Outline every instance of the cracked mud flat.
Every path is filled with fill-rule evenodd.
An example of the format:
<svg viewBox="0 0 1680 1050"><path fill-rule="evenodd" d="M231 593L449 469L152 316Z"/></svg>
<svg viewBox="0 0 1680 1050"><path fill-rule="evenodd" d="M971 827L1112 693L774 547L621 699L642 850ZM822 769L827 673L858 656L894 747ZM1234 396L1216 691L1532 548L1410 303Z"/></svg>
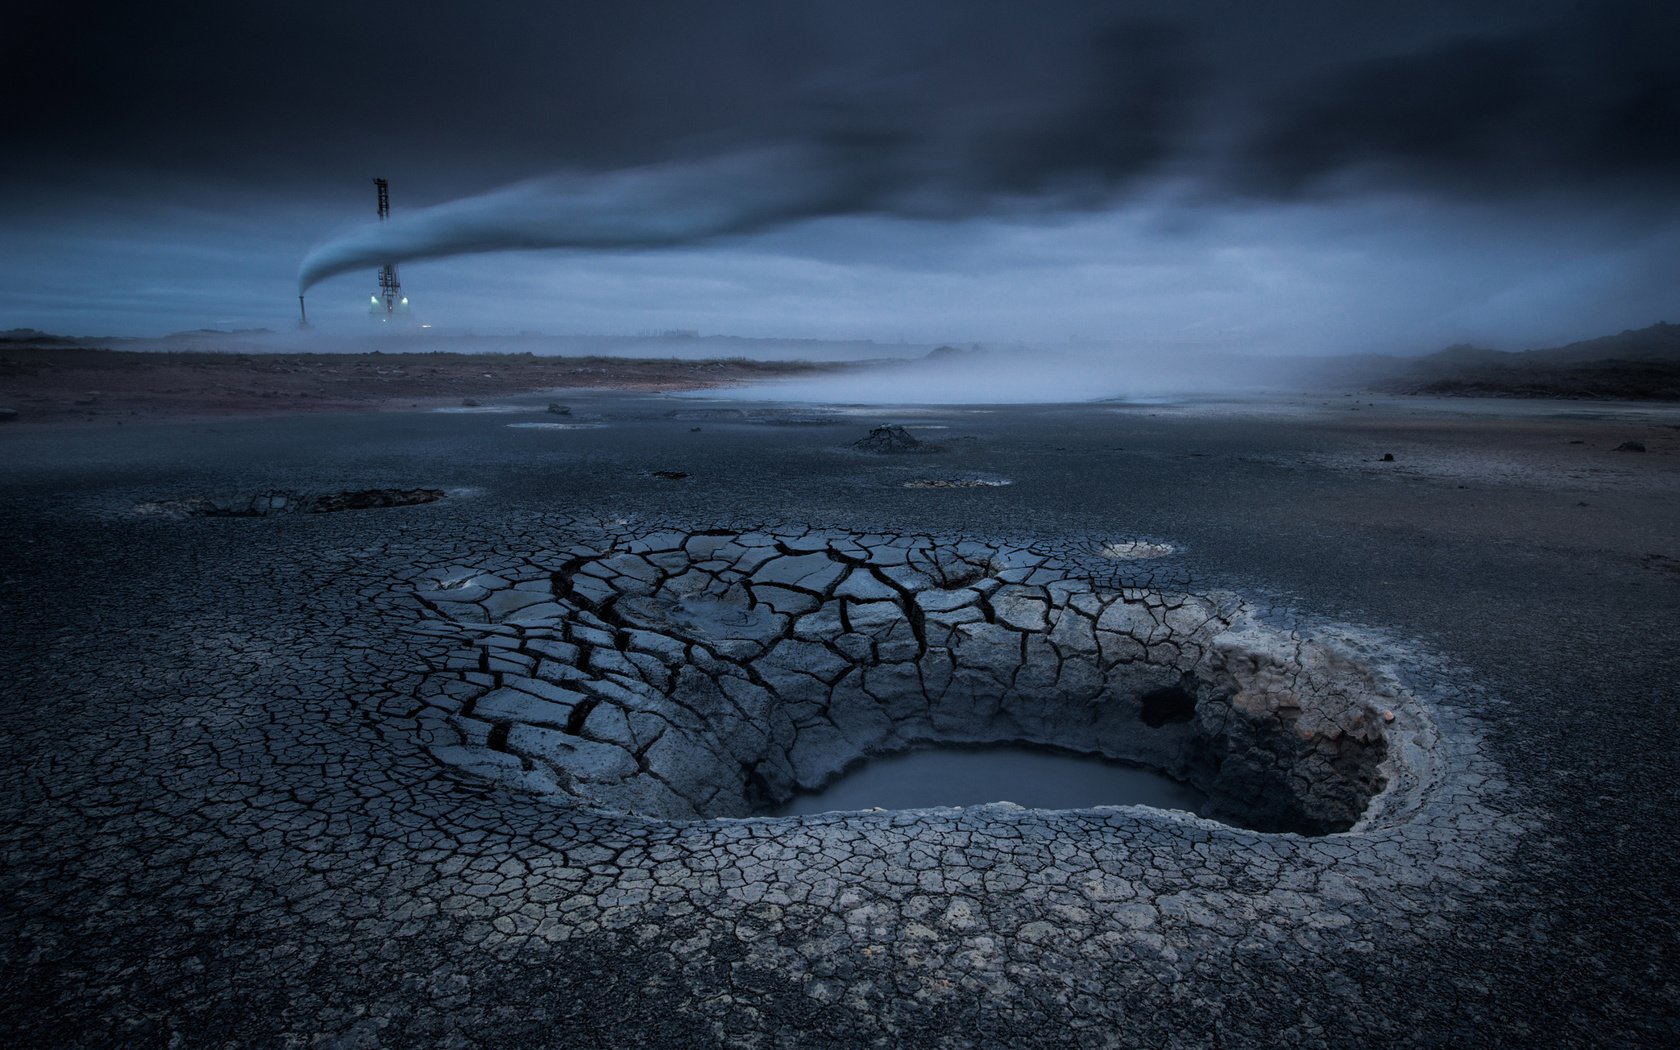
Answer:
<svg viewBox="0 0 1680 1050"><path fill-rule="evenodd" d="M612 401L615 425L542 450L495 418L454 415L251 423L128 436L117 450L80 437L14 442L6 465L4 682L4 1029L15 1046L1333 1045L1551 1039L1665 1046L1674 998L1673 745L1672 582L1640 560L1666 505L1643 502L1665 463L1584 531L1573 490L1505 488L1439 516L1456 488L1388 502L1388 480L1331 474L1304 503L1289 477L1243 459L1258 442L1281 456L1317 445L1321 431L1197 425L1188 467L1185 425L1127 419L1094 433L1095 411L954 424L953 464L1017 479L974 500L882 485L901 466L850 453L851 432L812 427L694 435L659 402ZM1028 739L1133 757L1211 784L1230 804L1218 821L1135 807L1040 812L1007 805L777 819L751 815L874 748L955 740ZM161 492L333 492L349 479L368 488L475 488L475 498L354 513L172 518L131 513ZM1319 813L1313 835L1243 828ZM682 485L651 477L685 440ZM1170 544L1172 556L1113 555L1113 546ZM1209 756L1244 774L1220 787ZM1483 546L1495 527L1522 541Z"/></svg>

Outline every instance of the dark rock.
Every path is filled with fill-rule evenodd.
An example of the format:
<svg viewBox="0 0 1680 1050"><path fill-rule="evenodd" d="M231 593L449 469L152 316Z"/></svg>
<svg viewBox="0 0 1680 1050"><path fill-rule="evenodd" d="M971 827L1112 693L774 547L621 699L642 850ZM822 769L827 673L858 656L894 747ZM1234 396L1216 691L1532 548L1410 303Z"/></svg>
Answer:
<svg viewBox="0 0 1680 1050"><path fill-rule="evenodd" d="M476 399L468 397L470 398L463 398L460 404L464 407L479 407L481 403Z"/></svg>
<svg viewBox="0 0 1680 1050"><path fill-rule="evenodd" d="M1385 453L1381 458L1381 462L1394 462L1396 457L1391 453Z"/></svg>
<svg viewBox="0 0 1680 1050"><path fill-rule="evenodd" d="M0 408L0 422L5 422L17 420L18 415L18 410L10 408Z"/></svg>
<svg viewBox="0 0 1680 1050"><path fill-rule="evenodd" d="M570 416L572 413L570 407L557 403L550 403L547 408L548 413L564 416Z"/></svg>
<svg viewBox="0 0 1680 1050"><path fill-rule="evenodd" d="M923 443L908 432L904 427L895 425L883 425L873 428L868 436L854 443L854 447L866 451L890 454L909 452L922 448Z"/></svg>
<svg viewBox="0 0 1680 1050"><path fill-rule="evenodd" d="M1647 451L1646 447L1643 442L1630 440L1624 442L1616 447L1615 451L1636 452L1642 453Z"/></svg>
<svg viewBox="0 0 1680 1050"><path fill-rule="evenodd" d="M656 470L652 472L654 477L669 480L681 480L690 476L688 472L673 470Z"/></svg>

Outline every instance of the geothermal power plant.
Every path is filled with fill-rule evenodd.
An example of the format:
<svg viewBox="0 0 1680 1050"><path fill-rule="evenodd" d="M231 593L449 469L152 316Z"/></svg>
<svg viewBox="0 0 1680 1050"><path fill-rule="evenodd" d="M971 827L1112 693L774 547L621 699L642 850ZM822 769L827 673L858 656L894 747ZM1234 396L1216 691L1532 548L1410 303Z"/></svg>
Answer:
<svg viewBox="0 0 1680 1050"><path fill-rule="evenodd" d="M408 298L403 295L397 267L394 262L385 262L378 272L378 291L370 296L369 313L384 322L389 322L399 313L407 314L409 306ZM382 222L388 221L390 212L389 184L388 179L377 177L372 180L376 189L376 202L378 219ZM304 294L300 293L298 297L300 310L300 328L309 328Z"/></svg>

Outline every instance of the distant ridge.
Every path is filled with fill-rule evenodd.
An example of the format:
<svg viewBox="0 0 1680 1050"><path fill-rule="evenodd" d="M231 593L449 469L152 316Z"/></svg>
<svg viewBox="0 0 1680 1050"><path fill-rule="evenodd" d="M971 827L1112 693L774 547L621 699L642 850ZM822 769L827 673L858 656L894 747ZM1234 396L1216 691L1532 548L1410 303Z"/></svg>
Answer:
<svg viewBox="0 0 1680 1050"><path fill-rule="evenodd" d="M1397 366L1377 382L1381 388L1393 392L1422 395L1655 400L1680 400L1680 325L1662 322L1647 327L1548 348L1507 353L1462 343Z"/></svg>
<svg viewBox="0 0 1680 1050"><path fill-rule="evenodd" d="M9 344L35 346L76 346L87 341L52 334L31 328L14 328L0 332L0 344Z"/></svg>
<svg viewBox="0 0 1680 1050"><path fill-rule="evenodd" d="M1618 334L1579 341L1556 347L1513 352L1493 350L1466 344L1458 344L1424 357L1422 361L1456 365L1529 364L1576 364L1598 361L1680 361L1680 325L1667 322L1659 322L1645 328L1624 330Z"/></svg>

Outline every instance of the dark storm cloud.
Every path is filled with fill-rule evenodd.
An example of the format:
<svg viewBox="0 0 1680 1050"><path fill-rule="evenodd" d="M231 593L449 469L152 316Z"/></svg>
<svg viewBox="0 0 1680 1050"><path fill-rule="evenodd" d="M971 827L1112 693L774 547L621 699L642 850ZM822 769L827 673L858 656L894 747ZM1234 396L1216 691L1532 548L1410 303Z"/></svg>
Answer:
<svg viewBox="0 0 1680 1050"><path fill-rule="evenodd" d="M1186 36L1180 27L1161 22L1134 21L1107 26L1073 59L1086 71L1077 96L1041 114L1041 125L994 138L982 152L982 179L992 188L1028 193L1071 180L1096 185L1119 183L1150 170L1179 149L1194 92L1193 63Z"/></svg>
<svg viewBox="0 0 1680 1050"><path fill-rule="evenodd" d="M1272 100L1259 114L1259 130L1246 138L1233 169L1235 184L1257 193L1295 195L1312 191L1343 173L1364 172L1379 180L1469 196L1530 190L1588 192L1606 183L1637 184L1670 197L1680 170L1680 59L1672 46L1680 37L1680 11L1669 5L1611 3L1588 8L1561 22L1512 35L1453 38L1426 49L1353 61L1325 70Z"/></svg>
<svg viewBox="0 0 1680 1050"><path fill-rule="evenodd" d="M1498 198L1530 209L1516 220L1573 224L1582 210L1672 203L1680 174L1680 64L1670 52L1680 26L1667 4L1554 0L1415 0L1403 5L1241 1L812 3L783 0L585 4L226 5L184 0L163 8L32 3L10 12L0 42L0 88L7 116L0 160L0 216L60 227L96 198L271 217L277 243L298 244L372 212L369 176L393 178L397 217L323 244L304 266L303 281L372 264L517 247L672 247L834 216L1012 219L1134 205L1180 236L1226 212L1363 198L1373 188L1434 200L1440 213ZM278 217L304 201L318 219L300 227Z"/></svg>
<svg viewBox="0 0 1680 1050"><path fill-rule="evenodd" d="M299 289L330 276L379 264L516 248L641 248L685 245L840 213L955 219L995 213L1101 206L1144 177L1170 172L1201 181L1201 193L1294 197L1336 186L1344 175L1451 195L1582 190L1594 182L1640 180L1663 191L1680 155L1680 83L1661 44L1673 17L1647 8L1610 5L1569 21L1469 37L1449 30L1379 57L1322 58L1291 83L1265 89L1253 55L1234 61L1233 40L1215 34L1198 50L1189 21L1105 17L1060 34L1024 24L1018 37L992 31L934 48L923 26L911 25L878 54L839 31L833 61L793 91L802 119L757 129L768 146L630 170L536 182L432 209L330 241L304 260ZM1218 126L1218 106L1250 106L1244 129L1234 136L1197 135L1198 120ZM1259 104L1240 98L1245 89L1260 92Z"/></svg>
<svg viewBox="0 0 1680 1050"><path fill-rule="evenodd" d="M727 26L694 3L522 5L498 0L475 3L242 5L183 0L165 6L32 4L8 18L0 64L0 88L8 102L9 143L36 161L50 159L200 175L209 172L242 176L262 185L341 179L371 166L412 171L432 194L443 195L562 165L596 167L665 159L691 142L725 133L748 140L769 125L796 55L812 53L795 29L779 29L770 4L741 5L764 18L762 27Z"/></svg>
<svg viewBox="0 0 1680 1050"><path fill-rule="evenodd" d="M905 11L888 4L824 5L743 0L720 6L681 2L538 5L489 0L474 4L330 5L233 5L184 0L161 8L31 3L9 17L0 48L0 92L8 103L8 145L35 160L69 160L192 172L224 170L267 182L326 175L339 165L389 164L475 176L476 186L559 167L590 169L656 162L828 134L859 143L994 120L1031 125L1037 111L1102 90L1104 83L1087 80L1084 33L1109 21L1080 3L1045 18L993 0Z"/></svg>
<svg viewBox="0 0 1680 1050"><path fill-rule="evenodd" d="M1301 194L1345 171L1379 166L1389 178L1452 193L1520 175L1524 184L1570 186L1609 175L1672 173L1680 150L1680 67L1670 49L1680 25L1665 3L1412 3L1397 11L1305 0L1284 4L1205 2L828 4L782 2L573 4L231 5L186 0L163 7L29 3L9 18L0 63L9 149L0 177L26 184L50 163L245 178L260 186L330 182L401 172L408 201L436 200L554 171L601 170L800 145L856 152L850 166L898 183L893 195L964 213L976 204L951 197L1110 192L1167 169L1227 193Z"/></svg>
<svg viewBox="0 0 1680 1050"><path fill-rule="evenodd" d="M843 30L830 33L831 60L788 86L794 121L767 120L746 151L721 133L700 148L721 151L713 157L537 183L476 197L331 241L304 262L299 285L373 264L515 248L660 247L691 244L839 213L946 219L1103 205L1146 177L1187 176L1205 196L1295 197L1344 186L1346 178L1454 195L1591 191L1596 182L1637 180L1664 193L1680 155L1680 82L1661 43L1672 17L1648 8L1609 5L1561 23L1512 26L1503 34L1464 35L1448 23L1420 40L1393 40L1381 57L1358 57L1352 48L1302 64L1284 47L1277 54L1301 72L1267 77L1264 63L1241 49L1242 35L1196 34L1187 19L1088 17L1075 32L1048 32L1036 22L943 42L916 24L873 51Z"/></svg>

